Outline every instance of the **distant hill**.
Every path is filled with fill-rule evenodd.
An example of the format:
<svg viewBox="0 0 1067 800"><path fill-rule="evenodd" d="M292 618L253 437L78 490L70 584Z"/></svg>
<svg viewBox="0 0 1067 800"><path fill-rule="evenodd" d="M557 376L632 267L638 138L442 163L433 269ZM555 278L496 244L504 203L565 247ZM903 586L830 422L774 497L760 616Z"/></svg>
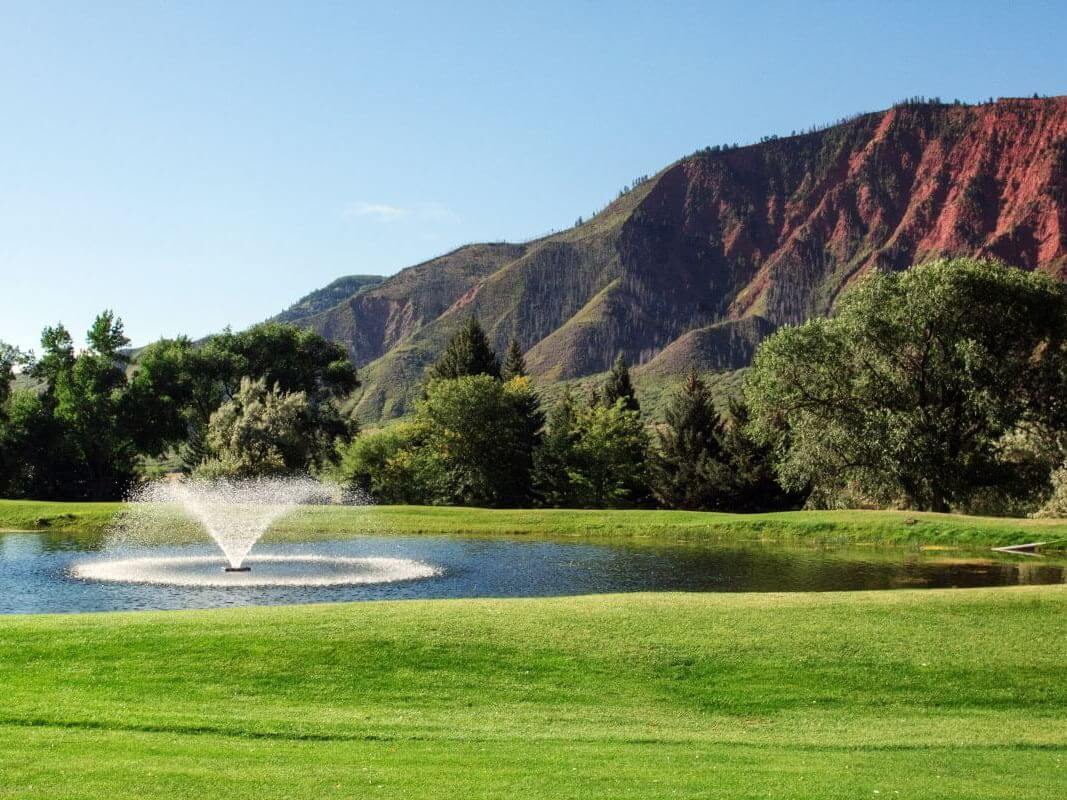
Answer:
<svg viewBox="0 0 1067 800"><path fill-rule="evenodd" d="M273 317L272 321L295 324L301 320L324 311L367 288L379 284L385 279L381 276L369 275L352 275L339 278L322 288L309 293L285 310Z"/></svg>
<svg viewBox="0 0 1067 800"><path fill-rule="evenodd" d="M758 343L777 327L828 312L843 289L868 270L899 270L937 255L975 254L1064 277L1067 270L1067 97L1045 99L1007 99L984 105L908 103L816 131L739 148L707 149L680 160L624 194L583 225L526 244L472 244L349 293L335 283L299 302L293 320L346 345L361 372L365 387L357 409L367 421L409 412L425 370L466 316L477 316L501 352L513 336L524 350L531 373L545 386L601 373L620 352L634 365L640 383L660 385L692 366L711 371L730 371L748 364Z"/></svg>

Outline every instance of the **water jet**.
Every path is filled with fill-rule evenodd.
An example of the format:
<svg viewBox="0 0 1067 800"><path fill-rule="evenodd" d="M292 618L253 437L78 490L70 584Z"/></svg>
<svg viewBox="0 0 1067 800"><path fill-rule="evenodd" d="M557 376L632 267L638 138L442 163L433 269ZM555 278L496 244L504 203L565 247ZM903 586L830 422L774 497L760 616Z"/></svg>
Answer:
<svg viewBox="0 0 1067 800"><path fill-rule="evenodd" d="M192 587L321 587L387 583L433 577L440 573L434 566L408 559L295 553L291 555L250 555L251 550L274 522L305 504L323 505L338 502L337 489L307 478L258 478L239 480L215 480L161 481L144 486L132 495L112 533L120 540L148 544L173 541L175 533L186 534L189 520L209 536L221 552L217 555L154 554L86 562L75 566L69 574L83 580ZM346 494L343 501L347 504L360 499Z"/></svg>

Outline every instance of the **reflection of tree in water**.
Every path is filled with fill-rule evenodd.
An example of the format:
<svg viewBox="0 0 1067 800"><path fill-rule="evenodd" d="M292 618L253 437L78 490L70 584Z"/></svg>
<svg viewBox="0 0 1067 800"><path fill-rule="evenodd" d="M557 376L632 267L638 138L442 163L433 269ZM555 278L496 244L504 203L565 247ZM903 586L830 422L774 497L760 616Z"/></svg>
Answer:
<svg viewBox="0 0 1067 800"><path fill-rule="evenodd" d="M646 590L729 591L842 591L902 588L939 588L1061 583L1067 581L1067 573L1062 563L998 561L985 557L963 558L927 558L910 551L862 551L825 548L788 548L754 545L744 547L714 546L679 546L668 548L616 546L608 549L614 553L609 560L611 570L625 584L632 582Z"/></svg>

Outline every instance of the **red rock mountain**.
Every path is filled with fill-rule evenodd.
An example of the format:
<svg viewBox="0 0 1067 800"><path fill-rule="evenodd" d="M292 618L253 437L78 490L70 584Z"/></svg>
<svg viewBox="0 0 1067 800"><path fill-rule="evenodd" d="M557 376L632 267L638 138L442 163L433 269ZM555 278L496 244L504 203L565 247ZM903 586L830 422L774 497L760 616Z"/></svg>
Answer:
<svg viewBox="0 0 1067 800"><path fill-rule="evenodd" d="M604 371L619 352L638 366L638 374L672 376L693 365L706 370L732 370L747 364L759 341L778 326L828 312L843 289L868 270L897 270L942 254L982 255L1067 278L1067 97L1040 99L1006 99L983 105L906 104L817 131L740 148L705 150L678 161L624 195L591 220L570 230L525 244L483 244L464 247L368 287L326 310L297 320L345 344L363 373L365 389L359 408L365 419L406 413L424 372L464 317L477 315L501 351L513 336L523 348L532 374L544 383Z"/></svg>

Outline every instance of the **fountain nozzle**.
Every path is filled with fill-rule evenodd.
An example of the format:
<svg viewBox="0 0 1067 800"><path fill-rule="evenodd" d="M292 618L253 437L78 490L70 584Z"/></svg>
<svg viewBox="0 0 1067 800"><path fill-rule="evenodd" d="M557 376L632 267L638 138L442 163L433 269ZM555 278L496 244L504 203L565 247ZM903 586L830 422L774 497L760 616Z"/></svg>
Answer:
<svg viewBox="0 0 1067 800"><path fill-rule="evenodd" d="M250 567L246 566L242 566L236 567L232 566L228 566L224 568L225 572L250 572Z"/></svg>

